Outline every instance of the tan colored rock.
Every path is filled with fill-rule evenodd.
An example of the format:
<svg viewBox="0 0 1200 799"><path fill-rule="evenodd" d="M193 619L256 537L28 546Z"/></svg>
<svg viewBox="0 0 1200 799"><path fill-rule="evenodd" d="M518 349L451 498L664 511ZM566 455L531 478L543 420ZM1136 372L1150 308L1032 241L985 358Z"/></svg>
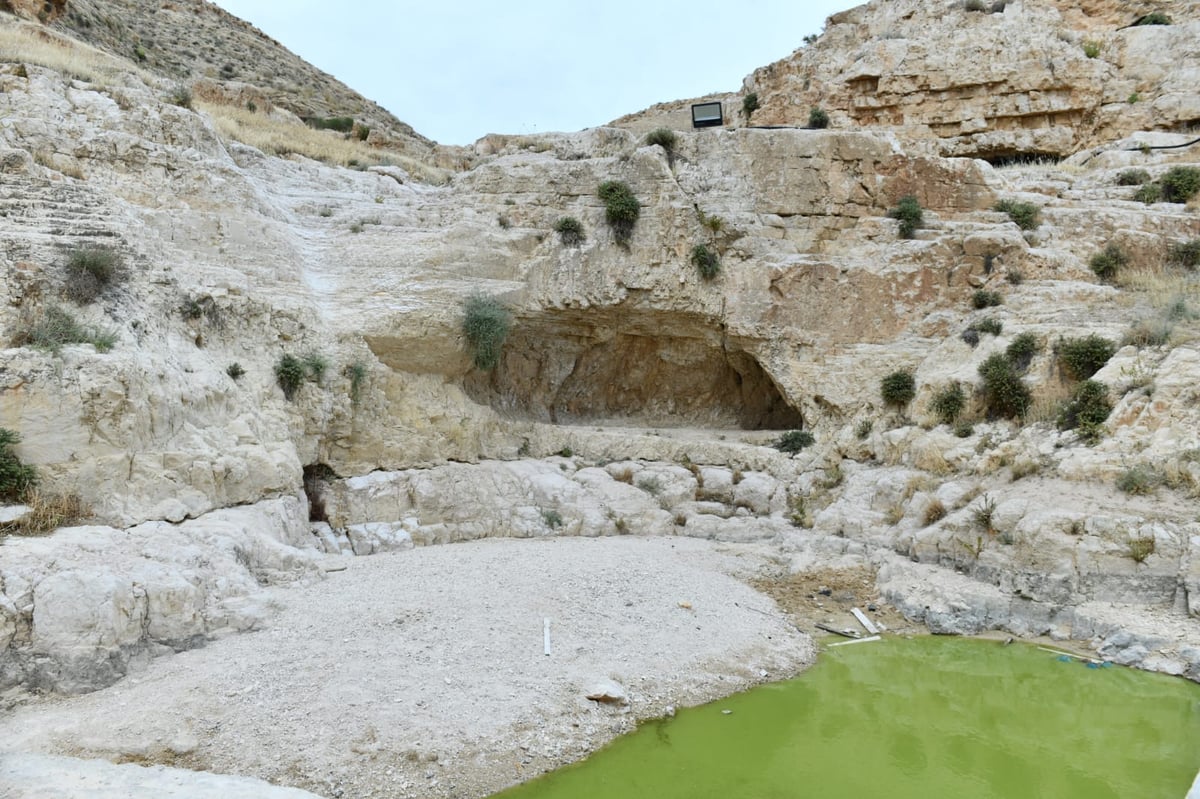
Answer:
<svg viewBox="0 0 1200 799"><path fill-rule="evenodd" d="M745 93L756 92L761 106L749 124L806 127L811 108L820 107L830 115L832 128L887 128L912 151L986 158L990 160L1056 158L1143 130L1182 130L1198 120L1194 86L1199 64L1190 45L1200 24L1200 7L1194 2L1174 3L1166 10L1174 24L1167 26L1133 26L1143 14L1164 9L1152 3L1089 2L1081 4L1044 0L1007 2L1001 11L967 11L962 4L932 4L918 0L877 0L831 16L821 37L782 60L759 69L745 80L742 94L724 96L726 109L738 109ZM683 129L691 121L678 119L685 104L657 106L614 123L642 132L662 124ZM748 124L735 113L728 121L733 125Z"/></svg>
<svg viewBox="0 0 1200 799"><path fill-rule="evenodd" d="M51 23L65 12L69 0L0 0L0 11L6 11L28 20L44 23Z"/></svg>

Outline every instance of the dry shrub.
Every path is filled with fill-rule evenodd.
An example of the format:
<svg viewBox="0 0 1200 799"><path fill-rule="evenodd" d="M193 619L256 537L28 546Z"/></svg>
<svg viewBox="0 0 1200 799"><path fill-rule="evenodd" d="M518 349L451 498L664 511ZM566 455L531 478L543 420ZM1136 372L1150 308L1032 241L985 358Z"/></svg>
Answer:
<svg viewBox="0 0 1200 799"><path fill-rule="evenodd" d="M47 534L59 528L72 525L84 517L87 511L80 497L75 493L61 494L50 494L35 489L26 496L26 505L31 509L24 517L0 526L0 533L25 536L38 536Z"/></svg>
<svg viewBox="0 0 1200 799"><path fill-rule="evenodd" d="M923 516L923 522L926 527L944 518L947 514L947 510L943 502L937 498L933 498L926 504Z"/></svg>
<svg viewBox="0 0 1200 799"><path fill-rule="evenodd" d="M625 466L612 472L612 476L615 481L633 485L634 469L630 466Z"/></svg>
<svg viewBox="0 0 1200 799"><path fill-rule="evenodd" d="M949 475L954 469L946 459L940 447L935 444L928 444L917 449L912 464L917 468L935 475Z"/></svg>
<svg viewBox="0 0 1200 799"><path fill-rule="evenodd" d="M1031 475L1037 474L1041 470L1041 465L1038 461L1030 459L1022 458L1014 462L1011 468L1011 481L1015 482Z"/></svg>
<svg viewBox="0 0 1200 799"><path fill-rule="evenodd" d="M196 108L210 116L223 137L241 142L273 155L284 156L294 153L326 163L344 166L393 164L403 168L415 177L428 183L441 184L447 181L446 172L408 157L375 148L353 137L347 138L339 134L314 129L301 123L280 120L252 112L240 106L200 101L195 101Z"/></svg>
<svg viewBox="0 0 1200 799"><path fill-rule="evenodd" d="M153 80L149 75L126 61L74 40L37 26L20 24L0 26L0 61L26 62L51 69L73 77L96 83L121 83L121 76L128 74L138 75L149 81Z"/></svg>

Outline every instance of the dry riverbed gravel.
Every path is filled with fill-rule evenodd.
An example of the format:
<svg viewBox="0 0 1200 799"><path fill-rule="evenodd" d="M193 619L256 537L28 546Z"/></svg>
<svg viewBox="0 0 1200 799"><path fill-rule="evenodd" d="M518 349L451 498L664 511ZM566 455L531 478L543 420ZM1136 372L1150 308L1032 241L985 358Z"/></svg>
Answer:
<svg viewBox="0 0 1200 799"><path fill-rule="evenodd" d="M769 548L676 538L486 540L361 558L329 559L327 578L305 585L267 589L276 611L263 630L220 638L204 648L162 658L106 690L80 697L28 697L1 719L4 750L178 767L249 776L331 797L480 797L588 754L643 719L792 675L813 661L813 644L769 599L746 584L772 565ZM596 702L585 696L600 689L627 694L627 701ZM551 655L544 654L543 624L550 618Z"/></svg>

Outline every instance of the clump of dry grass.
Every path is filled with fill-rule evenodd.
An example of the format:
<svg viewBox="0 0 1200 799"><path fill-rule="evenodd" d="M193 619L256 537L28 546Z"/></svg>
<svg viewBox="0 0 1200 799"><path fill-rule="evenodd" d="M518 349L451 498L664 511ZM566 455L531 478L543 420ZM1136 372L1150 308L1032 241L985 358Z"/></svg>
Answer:
<svg viewBox="0 0 1200 799"><path fill-rule="evenodd" d="M923 519L924 525L928 526L937 522L944 518L947 514L947 510L943 502L936 498L932 498L926 505L924 510Z"/></svg>
<svg viewBox="0 0 1200 799"><path fill-rule="evenodd" d="M95 83L117 83L125 74L134 74L150 80L148 76L129 62L77 41L37 26L20 23L0 25L0 61L27 63L48 68L72 77Z"/></svg>
<svg viewBox="0 0 1200 799"><path fill-rule="evenodd" d="M283 120L250 111L245 107L197 100L194 107L212 118L221 136L249 145L271 155L284 156L294 153L326 163L344 166L395 165L401 167L417 178L428 183L441 184L447 181L447 172L407 157L376 148L353 137L348 138L336 132L317 130L301 123Z"/></svg>
<svg viewBox="0 0 1200 799"><path fill-rule="evenodd" d="M42 492L35 489L29 493L25 499L25 504L31 509L26 515L14 521L0 525L0 534L27 536L38 536L47 534L59 528L72 525L84 517L87 511L78 494L51 494Z"/></svg>

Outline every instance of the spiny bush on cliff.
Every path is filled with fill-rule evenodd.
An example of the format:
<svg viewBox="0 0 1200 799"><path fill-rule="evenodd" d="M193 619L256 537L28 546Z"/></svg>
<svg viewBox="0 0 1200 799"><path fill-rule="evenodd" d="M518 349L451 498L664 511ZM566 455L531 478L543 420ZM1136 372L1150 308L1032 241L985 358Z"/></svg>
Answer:
<svg viewBox="0 0 1200 799"><path fill-rule="evenodd" d="M646 145L656 145L661 147L666 153L669 163L673 163L678 142L677 134L673 131L667 128L658 128L648 134L645 139Z"/></svg>
<svg viewBox="0 0 1200 799"><path fill-rule="evenodd" d="M1134 26L1163 25L1172 25L1172 20L1168 15L1162 12L1154 11L1143 16L1134 22Z"/></svg>
<svg viewBox="0 0 1200 799"><path fill-rule="evenodd" d="M582 224L576 217L561 217L553 224L553 230L559 235L560 241L564 246L573 247L579 246L585 241L586 235Z"/></svg>
<svg viewBox="0 0 1200 799"><path fill-rule="evenodd" d="M810 109L808 121L808 128L813 129L824 129L828 127L830 120L828 113L819 107L814 107Z"/></svg>
<svg viewBox="0 0 1200 799"><path fill-rule="evenodd" d="M914 195L908 195L900 199L895 207L891 208L888 212L889 217L898 220L900 238L911 239L923 223L923 212L918 200Z"/></svg>
<svg viewBox="0 0 1200 799"><path fill-rule="evenodd" d="M305 379L306 369L302 360L291 354L284 354L277 363L274 370L277 382L283 392L286 399L291 400Z"/></svg>
<svg viewBox="0 0 1200 799"><path fill-rule="evenodd" d="M21 439L17 432L4 428L0 428L0 500L7 502L20 501L37 483L37 473L34 467L24 464L12 449Z"/></svg>
<svg viewBox="0 0 1200 799"><path fill-rule="evenodd" d="M284 354L277 363L274 370L278 384L288 400L292 400L296 392L306 379L319 383L329 365L328 359L322 354L315 352L311 352L299 358L291 354Z"/></svg>
<svg viewBox="0 0 1200 799"><path fill-rule="evenodd" d="M962 386L956 381L939 390L931 397L930 408L943 424L953 424L961 413L965 406L966 398Z"/></svg>
<svg viewBox="0 0 1200 799"><path fill-rule="evenodd" d="M761 107L758 96L756 92L751 92L744 97L742 103L742 113L745 119L749 121L753 113Z"/></svg>
<svg viewBox="0 0 1200 799"><path fill-rule="evenodd" d="M1132 200L1146 204L1153 204L1163 201L1161 183L1154 181L1141 186L1135 191L1131 197Z"/></svg>
<svg viewBox="0 0 1200 799"><path fill-rule="evenodd" d="M1172 244L1168 250L1167 259L1168 264L1180 267L1190 271L1200 267L1200 238Z"/></svg>
<svg viewBox="0 0 1200 799"><path fill-rule="evenodd" d="M982 392L989 417L1023 418L1031 405L1032 399L1029 389L1022 381L1019 374L1011 362L1004 354L996 353L985 360L979 367L978 371L983 381Z"/></svg>
<svg viewBox="0 0 1200 799"><path fill-rule="evenodd" d="M1001 305L1003 302L1003 297L999 292L982 289L978 289L971 295L971 304L974 309L984 309Z"/></svg>
<svg viewBox="0 0 1200 799"><path fill-rule="evenodd" d="M189 86L185 84L179 84L172 89L165 98L166 103L187 109L192 109L193 105L193 94Z"/></svg>
<svg viewBox="0 0 1200 799"><path fill-rule="evenodd" d="M112 286L116 285L125 275L124 265L120 254L112 248L99 245L83 245L67 251L63 296L76 304L85 305L94 302Z"/></svg>
<svg viewBox="0 0 1200 799"><path fill-rule="evenodd" d="M1097 335L1092 334L1085 337L1062 339L1056 344L1055 351L1060 367L1067 377L1076 380L1086 380L1102 368L1115 353L1116 347L1112 342Z"/></svg>
<svg viewBox="0 0 1200 799"><path fill-rule="evenodd" d="M993 210L1006 214L1021 230L1032 230L1039 226L1040 220L1040 208L1033 203L1004 199L999 201L993 206Z"/></svg>
<svg viewBox="0 0 1200 799"><path fill-rule="evenodd" d="M1080 384L1072 393L1071 397L1063 403L1057 416L1057 425L1059 430L1076 430L1085 441L1094 442L1102 435L1102 426L1113 409L1108 394L1108 388L1101 382L1089 379Z"/></svg>
<svg viewBox="0 0 1200 799"><path fill-rule="evenodd" d="M1163 201L1177 203L1186 203L1200 192L1200 168L1195 167L1177 166L1172 168L1160 179Z"/></svg>
<svg viewBox="0 0 1200 799"><path fill-rule="evenodd" d="M1133 194L1132 199L1148 204L1159 202L1186 203L1200 192L1200 168L1192 167L1178 166L1172 168L1157 180L1142 186Z"/></svg>
<svg viewBox="0 0 1200 799"><path fill-rule="evenodd" d="M816 441L810 432L802 430L793 430L784 433L772 446L782 452L790 454L796 454L812 444Z"/></svg>
<svg viewBox="0 0 1200 799"><path fill-rule="evenodd" d="M1141 186L1151 181L1151 177L1148 171L1144 169L1126 169L1119 173L1116 180L1116 185L1121 186Z"/></svg>
<svg viewBox="0 0 1200 799"><path fill-rule="evenodd" d="M51 306L18 332L14 345L19 346L28 346L49 351L57 354L63 346L74 344L90 344L99 352L104 353L110 351L117 341L117 334L111 331L88 327L81 325L70 312L62 308Z"/></svg>
<svg viewBox="0 0 1200 799"><path fill-rule="evenodd" d="M1109 243L1103 250L1093 255L1089 261L1089 266L1101 281L1108 283L1114 282L1119 271L1129 263L1129 256L1120 246L1114 243Z"/></svg>
<svg viewBox="0 0 1200 799"><path fill-rule="evenodd" d="M710 280L716 277L720 271L720 263L718 255L706 245L702 243L694 246L691 253L691 260L703 279Z"/></svg>
<svg viewBox="0 0 1200 799"><path fill-rule="evenodd" d="M325 118L317 117L311 117L304 120L308 125L318 130L331 130L347 134L353 130L355 122L352 117L329 117Z"/></svg>
<svg viewBox="0 0 1200 799"><path fill-rule="evenodd" d="M511 329L512 321L510 312L496 297L475 293L466 299L464 309L463 331L473 355L473 362L476 368L486 371L492 370L498 365L503 344Z"/></svg>
<svg viewBox="0 0 1200 799"><path fill-rule="evenodd" d="M349 395L353 406L357 406L361 400L362 390L366 382L368 375L368 367L363 361L355 361L344 368L343 372L344 376L348 378L350 384L349 389Z"/></svg>
<svg viewBox="0 0 1200 799"><path fill-rule="evenodd" d="M1033 358L1041 348L1041 344L1034 333L1026 332L1016 336L1006 349L1005 354L1008 359L1018 371L1023 372L1028 368Z"/></svg>
<svg viewBox="0 0 1200 799"><path fill-rule="evenodd" d="M908 370L898 370L885 376L881 381L881 397L885 405L900 407L906 406L914 397L916 388L914 374Z"/></svg>
<svg viewBox="0 0 1200 799"><path fill-rule="evenodd" d="M329 360L323 355L315 351L305 354L301 360L309 378L316 382L320 382L329 366Z"/></svg>
<svg viewBox="0 0 1200 799"><path fill-rule="evenodd" d="M627 246L632 237L634 227L640 215L641 205L628 185L620 181L605 181L598 188L598 195L605 205L606 221L612 230L619 245Z"/></svg>
<svg viewBox="0 0 1200 799"><path fill-rule="evenodd" d="M1165 482L1163 474L1151 464L1136 464L1123 471L1116 480L1116 486L1118 490L1133 495L1147 495L1152 494Z"/></svg>

